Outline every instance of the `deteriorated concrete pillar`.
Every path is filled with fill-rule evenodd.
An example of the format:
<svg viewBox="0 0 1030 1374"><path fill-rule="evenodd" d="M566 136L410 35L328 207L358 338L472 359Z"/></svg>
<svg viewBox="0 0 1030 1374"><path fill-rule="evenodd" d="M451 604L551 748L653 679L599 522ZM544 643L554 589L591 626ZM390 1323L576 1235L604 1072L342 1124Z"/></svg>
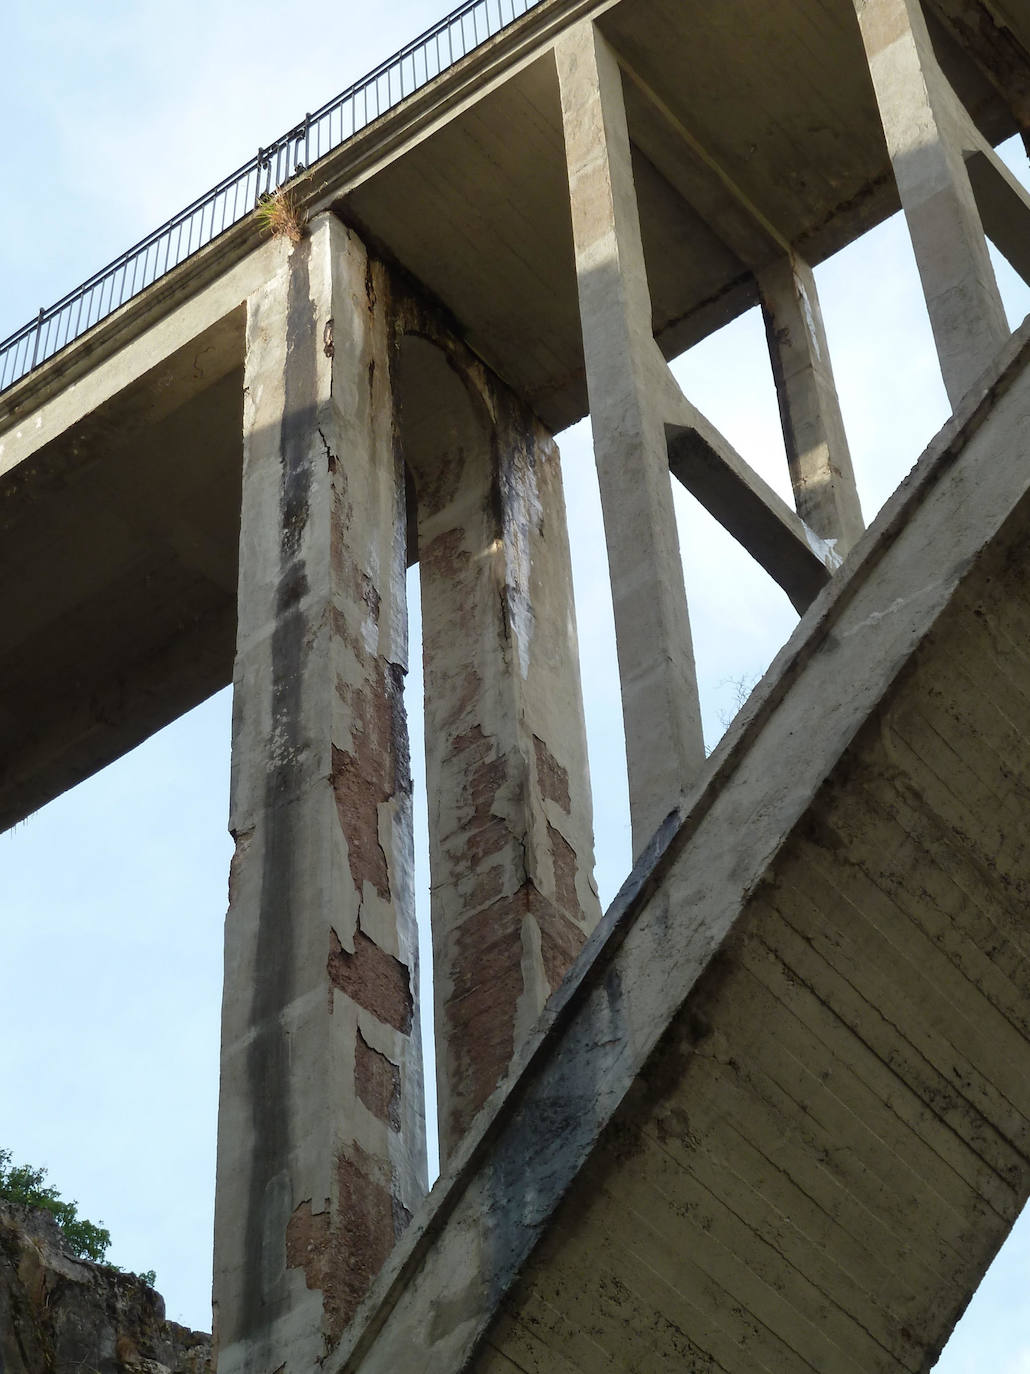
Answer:
<svg viewBox="0 0 1030 1374"><path fill-rule="evenodd" d="M862 534L864 528L851 457L834 378L815 279L810 267L793 252L780 257L757 273L767 338L797 514L842 558Z"/></svg>
<svg viewBox="0 0 1030 1374"><path fill-rule="evenodd" d="M447 1159L501 1076L601 914L593 874L592 820L568 540L558 451L550 436L528 410L478 363L449 357L422 339L406 338L401 352L402 439L417 491L422 608L438 1084L441 1158Z"/></svg>
<svg viewBox="0 0 1030 1374"><path fill-rule="evenodd" d="M418 1023L414 1013L417 950L413 916L411 794L402 683L406 667L404 490L395 453L385 326L376 308L375 275L358 240L327 214L291 252L284 246L281 270L248 303L243 496L237 657L234 679L231 826L236 839L227 916L217 1180L214 1290L219 1374L309 1374L345 1325L425 1190L424 1114Z"/></svg>
<svg viewBox="0 0 1030 1374"><path fill-rule="evenodd" d="M955 108L956 100L935 58L920 0L854 0L888 147L915 254L947 393L954 409L996 357L1010 333L963 154Z"/></svg>
<svg viewBox="0 0 1030 1374"><path fill-rule="evenodd" d="M655 345L620 72L614 55L593 22L584 21L561 33L555 48L562 103L583 340L594 447L606 537L622 691L634 856L638 856L702 765L705 758L692 644L669 472L668 452L660 397L668 382L655 369Z"/></svg>

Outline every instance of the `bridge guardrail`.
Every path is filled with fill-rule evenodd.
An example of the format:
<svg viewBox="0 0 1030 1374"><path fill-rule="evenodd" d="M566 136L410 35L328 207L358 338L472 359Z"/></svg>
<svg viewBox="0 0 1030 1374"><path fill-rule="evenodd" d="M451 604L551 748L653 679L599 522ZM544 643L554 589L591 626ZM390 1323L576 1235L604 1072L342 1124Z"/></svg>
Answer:
<svg viewBox="0 0 1030 1374"><path fill-rule="evenodd" d="M535 7L542 0L468 0L357 82L297 124L182 211L0 343L0 392L4 391L251 212L263 195L273 192L336 148Z"/></svg>

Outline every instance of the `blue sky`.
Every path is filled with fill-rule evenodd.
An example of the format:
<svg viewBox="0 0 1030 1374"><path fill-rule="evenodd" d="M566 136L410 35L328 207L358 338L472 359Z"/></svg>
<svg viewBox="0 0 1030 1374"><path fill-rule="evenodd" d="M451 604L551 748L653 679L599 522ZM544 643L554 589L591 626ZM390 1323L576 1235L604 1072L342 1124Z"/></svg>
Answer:
<svg viewBox="0 0 1030 1374"><path fill-rule="evenodd" d="M0 1028L6 1050L0 1070L0 1141L20 1159L48 1165L54 1183L113 1231L112 1259L130 1269L155 1268L172 1318L208 1329L222 924L226 902L229 699L224 692L82 787L60 798L0 840L0 911L7 970ZM0 90L0 126L24 133L5 142L9 211L0 221L0 337L8 333L192 199L254 151L441 16L440 4L402 0L372 7L312 0L300 18L265 0L239 7L225 0L182 0L173 10L149 0L105 0L102 9L60 0L8 0L6 84ZM865 514L871 518L946 417L947 407L904 226L896 219L818 270L817 276ZM587 430L581 424L561 439L571 533L597 826L598 880L606 902L624 877L630 856L618 689L597 495ZM756 681L796 621L785 597L687 497L679 495L680 530L708 741L713 745L735 709L739 684ZM689 395L788 500L785 459L761 322L753 312L688 354L675 368ZM948 1374L1030 1374L1030 1237L1019 1226L937 1368ZM1003 264L999 270L1012 322L1030 311L1030 293ZM415 663L407 689L414 714L422 687ZM1026 158L1017 143L1005 151L1025 179ZM413 767L421 769L417 722L413 723Z"/></svg>

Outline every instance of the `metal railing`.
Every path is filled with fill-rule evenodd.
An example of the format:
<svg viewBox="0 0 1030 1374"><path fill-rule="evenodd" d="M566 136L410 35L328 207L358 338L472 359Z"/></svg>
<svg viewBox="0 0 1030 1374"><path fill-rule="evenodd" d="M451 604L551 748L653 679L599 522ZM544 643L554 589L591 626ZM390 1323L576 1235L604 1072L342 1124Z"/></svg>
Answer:
<svg viewBox="0 0 1030 1374"><path fill-rule="evenodd" d="M5 390L250 213L263 196L275 191L518 19L542 0L468 0L385 62L294 127L121 256L0 343L0 392Z"/></svg>

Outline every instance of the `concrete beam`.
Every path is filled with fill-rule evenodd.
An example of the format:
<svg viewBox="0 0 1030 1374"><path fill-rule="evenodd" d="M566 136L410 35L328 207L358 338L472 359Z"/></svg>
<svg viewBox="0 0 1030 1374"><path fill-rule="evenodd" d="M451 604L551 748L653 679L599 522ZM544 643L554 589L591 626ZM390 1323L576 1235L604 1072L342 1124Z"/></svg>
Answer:
<svg viewBox="0 0 1030 1374"><path fill-rule="evenodd" d="M669 476L665 436L651 377L655 345L620 75L617 60L594 25L586 21L562 33L555 46L565 134L582 328L594 446L604 516L622 688L634 853L640 853L684 787L703 765L704 751L692 645Z"/></svg>
<svg viewBox="0 0 1030 1374"><path fill-rule="evenodd" d="M249 301L238 634L234 689L231 826L236 842L227 919L216 1200L214 1298L220 1374L264 1369L307 1374L334 1345L426 1189L424 1113L416 996L417 954L412 885L411 791L402 687L406 664L404 485L395 446L384 311L377 307L377 271L354 236L327 214L295 248L279 243L279 269Z"/></svg>
<svg viewBox="0 0 1030 1374"><path fill-rule="evenodd" d="M966 167L985 231L996 247L1025 281L1030 283L1030 194L992 150L985 146L967 156Z"/></svg>
<svg viewBox="0 0 1030 1374"><path fill-rule="evenodd" d="M1014 33L998 16L993 6L983 0L928 0L928 5L964 50L972 57L980 71L1003 98L1025 131L1030 129L1030 55Z"/></svg>
<svg viewBox="0 0 1030 1374"><path fill-rule="evenodd" d="M525 1039L601 914L593 874L592 816L568 539L558 451L551 437L521 401L459 343L423 313L417 333L400 340L397 374L401 443L417 492L425 694L425 719L440 1152L446 1163Z"/></svg>
<svg viewBox="0 0 1030 1374"><path fill-rule="evenodd" d="M947 392L954 408L994 361L1009 332L973 192L952 123L953 96L935 58L919 0L854 0L886 139L909 228Z"/></svg>
<svg viewBox="0 0 1030 1374"><path fill-rule="evenodd" d="M859 538L864 528L850 453L834 377L814 276L809 266L793 252L776 259L757 274L790 474L799 517L822 539L831 542L836 553L842 558Z"/></svg>
<svg viewBox="0 0 1030 1374"><path fill-rule="evenodd" d="M689 424L666 424L670 472L734 536L785 591L799 614L803 614L841 563L832 546L819 539L698 412Z"/></svg>
<svg viewBox="0 0 1030 1374"><path fill-rule="evenodd" d="M616 56L634 106L633 141L669 183L698 214L734 254L753 271L791 250L789 244L733 179L621 52Z"/></svg>
<svg viewBox="0 0 1030 1374"><path fill-rule="evenodd" d="M799 515L821 538L834 541L837 552L843 556L859 536L864 527L813 273L784 237L621 53L617 61L634 99L633 140L679 194L756 277L761 298L792 481Z"/></svg>

